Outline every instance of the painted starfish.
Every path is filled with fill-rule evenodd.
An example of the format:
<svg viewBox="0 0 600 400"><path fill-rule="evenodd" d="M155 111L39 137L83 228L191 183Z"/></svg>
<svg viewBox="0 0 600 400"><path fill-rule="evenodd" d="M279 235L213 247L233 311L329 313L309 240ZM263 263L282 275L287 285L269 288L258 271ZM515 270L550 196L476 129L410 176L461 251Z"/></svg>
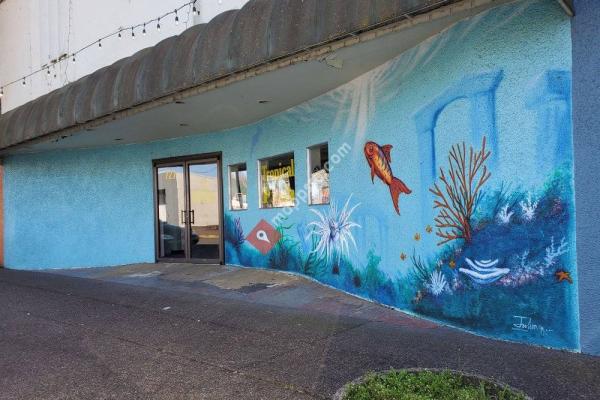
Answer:
<svg viewBox="0 0 600 400"><path fill-rule="evenodd" d="M573 281L568 271L561 270L557 270L555 273L555 278L557 279L558 283L565 281L570 282L568 283L573 284Z"/></svg>

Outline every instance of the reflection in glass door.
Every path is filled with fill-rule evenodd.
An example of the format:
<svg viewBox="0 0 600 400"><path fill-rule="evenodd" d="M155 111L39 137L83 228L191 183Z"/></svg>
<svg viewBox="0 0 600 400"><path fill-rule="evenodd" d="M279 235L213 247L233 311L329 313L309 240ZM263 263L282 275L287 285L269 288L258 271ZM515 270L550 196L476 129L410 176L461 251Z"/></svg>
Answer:
<svg viewBox="0 0 600 400"><path fill-rule="evenodd" d="M159 258L186 258L186 230L184 169L182 164L181 166L169 166L157 168L157 205L158 227L158 253Z"/></svg>
<svg viewBox="0 0 600 400"><path fill-rule="evenodd" d="M199 159L195 157L184 159L171 159L164 163L155 163L157 233L157 259L165 261L174 260L210 263L220 263L223 259L222 233L221 184L220 164L219 159L213 156L212 158Z"/></svg>
<svg viewBox="0 0 600 400"><path fill-rule="evenodd" d="M191 259L208 260L220 260L221 250L220 203L219 163L215 160L188 164L189 190L190 234L190 255Z"/></svg>

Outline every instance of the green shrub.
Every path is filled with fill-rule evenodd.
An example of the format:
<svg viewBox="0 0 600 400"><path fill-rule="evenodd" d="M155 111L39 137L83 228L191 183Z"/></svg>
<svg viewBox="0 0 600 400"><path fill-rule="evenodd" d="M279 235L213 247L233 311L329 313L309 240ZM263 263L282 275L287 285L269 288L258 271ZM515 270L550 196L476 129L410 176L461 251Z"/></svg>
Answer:
<svg viewBox="0 0 600 400"><path fill-rule="evenodd" d="M369 373L361 383L350 384L343 399L348 400L526 400L525 396L506 387L502 387L490 382L448 371L439 372L429 371L414 372L410 371L393 371L382 374Z"/></svg>

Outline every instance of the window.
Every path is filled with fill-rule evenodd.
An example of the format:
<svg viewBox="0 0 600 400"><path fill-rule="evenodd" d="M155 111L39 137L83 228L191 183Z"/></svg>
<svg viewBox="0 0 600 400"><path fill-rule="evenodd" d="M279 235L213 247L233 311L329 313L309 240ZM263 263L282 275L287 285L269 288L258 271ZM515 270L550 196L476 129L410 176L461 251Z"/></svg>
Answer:
<svg viewBox="0 0 600 400"><path fill-rule="evenodd" d="M328 144L322 144L308 148L308 160L309 192L310 204L328 204L330 196L329 179L328 154Z"/></svg>
<svg viewBox="0 0 600 400"><path fill-rule="evenodd" d="M229 178L230 210L243 210L248 208L247 199L247 169L245 163L238 164L229 166Z"/></svg>
<svg viewBox="0 0 600 400"><path fill-rule="evenodd" d="M293 153L282 155L259 161L260 188L260 204L261 208L265 208L286 207L295 206L295 170Z"/></svg>

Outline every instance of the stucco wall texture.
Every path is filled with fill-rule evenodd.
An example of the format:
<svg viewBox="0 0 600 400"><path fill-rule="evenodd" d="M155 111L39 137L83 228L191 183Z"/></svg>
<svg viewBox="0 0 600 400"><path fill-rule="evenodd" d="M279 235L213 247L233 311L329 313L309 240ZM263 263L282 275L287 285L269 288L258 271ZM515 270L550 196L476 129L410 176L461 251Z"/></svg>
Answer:
<svg viewBox="0 0 600 400"><path fill-rule="evenodd" d="M577 221L577 252L578 256L581 327L581 343L582 351L600 355L600 291L597 284L600 280L600 247L597 242L600 235L600 194L598 188L596 171L600 171L600 115L598 111L600 107L600 41L598 35L598 21L600 21L600 8L596 0L575 0L575 16L572 23L573 59L573 132L574 141Z"/></svg>
<svg viewBox="0 0 600 400"><path fill-rule="evenodd" d="M225 207L226 262L303 273L340 289L488 336L574 350L580 349L572 169L571 118L571 23L554 0L538 0L501 6L458 24L386 64L329 93L257 123L232 130L144 144L7 157L5 164L5 218L6 264L9 268L30 269L100 266L154 261L154 241L152 159L222 151L224 177L230 164L248 163L248 211L230 212ZM270 254L261 254L242 238L262 219L277 224L274 218L281 210L258 208L256 163L263 158L293 151L295 157L297 190L308 180L306 147L327 141L331 156L344 145L351 148L330 171L332 207L299 204L279 228L285 239ZM434 200L429 188L439 182L439 168L448 169L451 147L462 143L478 152L485 136L491 154L486 166L491 173L473 219L473 239L437 246ZM412 190L400 196L400 215L394 209L388 185L376 176L373 182L363 146L370 140L380 146L392 144L390 170ZM356 225L344 233L357 243L344 250L336 241L325 243L330 254L310 246L312 240L326 240L310 229L329 217L337 218L345 203ZM224 199L230 197L224 181Z"/></svg>
<svg viewBox="0 0 600 400"><path fill-rule="evenodd" d="M6 160L7 164L5 178L5 220L6 266L10 268L33 269L101 266L154 261L152 170L147 154L142 147L128 146L89 151L54 152L23 157L12 157Z"/></svg>

